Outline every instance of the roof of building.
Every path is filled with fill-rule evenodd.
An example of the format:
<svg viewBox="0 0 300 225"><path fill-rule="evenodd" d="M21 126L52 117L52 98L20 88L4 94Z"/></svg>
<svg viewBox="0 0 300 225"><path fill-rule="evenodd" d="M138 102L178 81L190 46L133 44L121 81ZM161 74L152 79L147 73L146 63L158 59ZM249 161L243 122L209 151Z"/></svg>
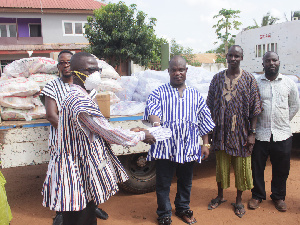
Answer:
<svg viewBox="0 0 300 225"><path fill-rule="evenodd" d="M199 54L195 54L195 59L194 57L193 61L203 63L215 63L215 62L217 58L217 54L215 53L201 53Z"/></svg>
<svg viewBox="0 0 300 225"><path fill-rule="evenodd" d="M42 9L64 9L83 10L95 10L107 4L94 0L0 0L0 8L21 8Z"/></svg>

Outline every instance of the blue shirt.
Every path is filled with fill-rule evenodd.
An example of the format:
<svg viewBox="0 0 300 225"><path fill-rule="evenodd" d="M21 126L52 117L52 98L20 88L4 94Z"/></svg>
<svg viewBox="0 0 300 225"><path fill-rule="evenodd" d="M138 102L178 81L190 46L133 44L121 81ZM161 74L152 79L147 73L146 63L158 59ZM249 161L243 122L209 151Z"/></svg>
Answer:
<svg viewBox="0 0 300 225"><path fill-rule="evenodd" d="M172 132L172 135L170 139L163 141L159 141L154 145L152 145L147 158L149 161L157 159L167 159L179 163L195 161L201 162L201 153L200 138L212 130L215 125L213 121L209 110L203 98L199 92L191 87L187 86L181 98L177 88L173 88L169 83L159 87L149 95L147 102L143 120L148 120L149 116L152 115L158 116L164 127L170 128Z"/></svg>

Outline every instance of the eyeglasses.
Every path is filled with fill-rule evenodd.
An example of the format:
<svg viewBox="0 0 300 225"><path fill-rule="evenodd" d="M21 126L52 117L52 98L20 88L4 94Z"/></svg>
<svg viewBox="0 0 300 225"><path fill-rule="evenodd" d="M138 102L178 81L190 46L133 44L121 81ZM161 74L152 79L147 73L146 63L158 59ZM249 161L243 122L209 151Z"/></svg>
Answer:
<svg viewBox="0 0 300 225"><path fill-rule="evenodd" d="M60 61L62 62L58 62L58 65L70 65L70 61Z"/></svg>
<svg viewBox="0 0 300 225"><path fill-rule="evenodd" d="M77 71L86 71L91 74L97 71L100 72L102 72L102 68L96 67L90 67L92 68L88 68L79 70Z"/></svg>

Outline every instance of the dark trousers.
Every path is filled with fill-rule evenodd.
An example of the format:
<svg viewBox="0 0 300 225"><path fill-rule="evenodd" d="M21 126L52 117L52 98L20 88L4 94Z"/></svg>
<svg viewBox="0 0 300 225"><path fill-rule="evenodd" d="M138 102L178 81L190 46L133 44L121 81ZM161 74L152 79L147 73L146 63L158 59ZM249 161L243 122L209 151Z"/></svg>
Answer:
<svg viewBox="0 0 300 225"><path fill-rule="evenodd" d="M268 157L270 154L270 159L272 166L272 172L271 191L272 193L270 197L274 200L285 200L286 192L286 182L289 174L290 166L290 158L292 146L292 136L286 140L282 141L274 142L272 137L270 142L256 140L253 151L251 161L252 159L252 166L253 180L254 188L251 190L253 198L261 201L266 199L264 175L265 168Z"/></svg>
<svg viewBox="0 0 300 225"><path fill-rule="evenodd" d="M169 196L171 183L176 170L177 182L177 192L175 200L175 205L176 211L181 211L189 209L190 197L192 185L193 169L194 161L192 162L182 164L174 162L167 160L156 160L156 186L157 202L158 206L157 211L158 218L168 217L167 216L171 217L172 213L171 211L172 209Z"/></svg>
<svg viewBox="0 0 300 225"><path fill-rule="evenodd" d="M93 201L92 201L88 203L86 208L80 211L66 211L62 212L63 218L63 225L97 225L97 220L95 212L95 207L96 207Z"/></svg>

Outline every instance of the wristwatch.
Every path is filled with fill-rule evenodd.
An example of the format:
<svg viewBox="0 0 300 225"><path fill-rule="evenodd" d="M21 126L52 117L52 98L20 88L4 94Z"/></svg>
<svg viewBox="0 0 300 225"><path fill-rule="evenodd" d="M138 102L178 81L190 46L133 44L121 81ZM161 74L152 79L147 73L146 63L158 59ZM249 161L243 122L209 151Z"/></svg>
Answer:
<svg viewBox="0 0 300 225"><path fill-rule="evenodd" d="M250 129L249 132L251 134L256 134L256 129Z"/></svg>
<svg viewBox="0 0 300 225"><path fill-rule="evenodd" d="M202 145L208 148L212 147L211 146L210 144L204 144Z"/></svg>

